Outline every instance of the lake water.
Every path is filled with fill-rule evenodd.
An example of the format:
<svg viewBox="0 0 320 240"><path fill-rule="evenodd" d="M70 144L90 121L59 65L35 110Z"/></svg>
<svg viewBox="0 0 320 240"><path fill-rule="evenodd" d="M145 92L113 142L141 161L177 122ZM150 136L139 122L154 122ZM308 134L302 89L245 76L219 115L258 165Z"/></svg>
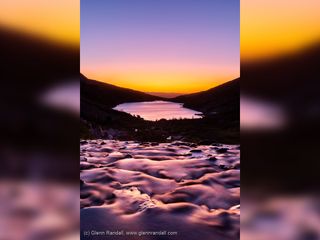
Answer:
<svg viewBox="0 0 320 240"><path fill-rule="evenodd" d="M146 102L141 102L125 103L118 105L112 109L125 112L135 116L139 115L141 117L146 120L155 121L155 120L166 119L168 120L173 119L192 119L201 118L201 112L196 111L183 107L183 104L166 101L150 101Z"/></svg>

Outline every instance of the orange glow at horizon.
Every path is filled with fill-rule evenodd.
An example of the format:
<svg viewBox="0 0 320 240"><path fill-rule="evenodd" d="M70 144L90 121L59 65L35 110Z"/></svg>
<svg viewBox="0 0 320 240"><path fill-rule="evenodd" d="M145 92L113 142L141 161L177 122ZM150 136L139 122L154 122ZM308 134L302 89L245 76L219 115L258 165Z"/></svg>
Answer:
<svg viewBox="0 0 320 240"><path fill-rule="evenodd" d="M239 1L192 1L170 0L163 1L149 0L126 0L90 1L82 0L81 5L81 31L80 66L81 72L88 78L122 87L146 92L179 93L191 93L206 90L239 77L240 73L239 40Z"/></svg>
<svg viewBox="0 0 320 240"><path fill-rule="evenodd" d="M290 52L296 51L308 45L320 40L320 13L319 15L320 4L320 0L310 0L306 1L298 0L283 0L279 1L265 0L241 0L240 29L240 46L241 58L246 60L276 56Z"/></svg>
<svg viewBox="0 0 320 240"><path fill-rule="evenodd" d="M79 45L80 37L80 4L79 0L53 0L55 1L47 0L1 0L0 5L0 26L13 29L30 34L50 39L50 40L72 45Z"/></svg>
<svg viewBox="0 0 320 240"><path fill-rule="evenodd" d="M173 64L171 65L146 64L131 65L119 64L108 65L108 71L105 71L105 68L101 67L90 69L82 69L81 71L86 77L121 87L129 88L145 92L184 93L191 93L206 90L224 83L235 79L239 77L239 66L217 66L215 67L196 64Z"/></svg>
<svg viewBox="0 0 320 240"><path fill-rule="evenodd" d="M193 60L167 60L161 56L154 62L152 61L148 62L142 58L136 57L134 60L130 58L124 58L120 60L98 62L93 65L87 64L87 59L81 59L81 71L87 78L107 83L121 87L128 88L144 92L180 93L192 93L207 90L237 78L240 76L240 65L236 63L219 60L215 62L208 62Z"/></svg>
<svg viewBox="0 0 320 240"><path fill-rule="evenodd" d="M112 76L104 76L103 74L95 73L84 74L87 78L115 85L121 87L128 88L144 92L152 92L175 93L181 93L185 94L208 90L209 89L220 85L224 83L235 79L240 76L227 75L216 76L204 74L203 75L199 74L166 73L162 72L157 74L158 73L149 73L141 72L133 74L132 73L116 74Z"/></svg>

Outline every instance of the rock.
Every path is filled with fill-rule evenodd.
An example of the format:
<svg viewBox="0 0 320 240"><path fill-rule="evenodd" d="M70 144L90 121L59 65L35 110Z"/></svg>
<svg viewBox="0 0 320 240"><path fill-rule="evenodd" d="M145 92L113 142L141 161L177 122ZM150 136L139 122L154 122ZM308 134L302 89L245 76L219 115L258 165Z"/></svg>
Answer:
<svg viewBox="0 0 320 240"><path fill-rule="evenodd" d="M125 158L133 158L132 155L128 154L123 157Z"/></svg>
<svg viewBox="0 0 320 240"><path fill-rule="evenodd" d="M121 189L122 187L121 183L116 181L115 181L111 183L110 182L110 187L114 188L115 189Z"/></svg>
<svg viewBox="0 0 320 240"><path fill-rule="evenodd" d="M172 148L166 148L167 151L172 152L176 152L176 149Z"/></svg>
<svg viewBox="0 0 320 240"><path fill-rule="evenodd" d="M87 161L87 158L83 156L80 156L80 161Z"/></svg>
<svg viewBox="0 0 320 240"><path fill-rule="evenodd" d="M215 150L217 151L215 152L220 153L225 153L230 149L226 148L219 148Z"/></svg>
<svg viewBox="0 0 320 240"><path fill-rule="evenodd" d="M217 158L213 156L214 157L211 157L207 160L212 161L216 161L217 159Z"/></svg>
<svg viewBox="0 0 320 240"><path fill-rule="evenodd" d="M116 195L113 193L110 194L110 195L105 198L108 199L108 200L116 198Z"/></svg>
<svg viewBox="0 0 320 240"><path fill-rule="evenodd" d="M194 149L189 152L193 153L201 153L203 151L200 149Z"/></svg>
<svg viewBox="0 0 320 240"><path fill-rule="evenodd" d="M102 148L98 151L103 152L105 152L110 153L114 151L110 148Z"/></svg>
<svg viewBox="0 0 320 240"><path fill-rule="evenodd" d="M87 144L88 142L86 140L82 140L81 139L80 144Z"/></svg>
<svg viewBox="0 0 320 240"><path fill-rule="evenodd" d="M227 166L222 164L218 166L220 167L219 168L223 170L227 170L231 169Z"/></svg>

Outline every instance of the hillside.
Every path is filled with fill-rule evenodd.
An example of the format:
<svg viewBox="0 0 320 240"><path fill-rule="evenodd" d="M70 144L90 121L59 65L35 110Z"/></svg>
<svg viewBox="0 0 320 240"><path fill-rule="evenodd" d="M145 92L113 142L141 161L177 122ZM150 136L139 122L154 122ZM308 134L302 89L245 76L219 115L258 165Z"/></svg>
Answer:
<svg viewBox="0 0 320 240"><path fill-rule="evenodd" d="M220 114L225 113L232 113L236 114L235 118L239 118L239 111L240 105L239 107L240 95L240 78L233 80L216 87L209 89L209 90L191 94L184 95L171 99L172 101L184 103L185 107L197 110L202 112L206 115Z"/></svg>
<svg viewBox="0 0 320 240"><path fill-rule="evenodd" d="M150 101L162 99L162 98L126 88L118 87L110 84L104 83L86 78L84 75L80 74L81 92L81 100L89 101L96 104L102 104L106 107L111 108L119 104L127 102L131 102Z"/></svg>
<svg viewBox="0 0 320 240"><path fill-rule="evenodd" d="M128 102L150 101L157 100L169 100L160 97L154 96L141 92L119 87L109 84L87 79L84 75L80 76L81 82L81 137L86 138L97 138L129 140L147 141L166 142L168 137L178 140L182 140L194 142L212 142L235 143L239 143L239 81L235 80L215 88L203 92L181 96L170 100L185 103L186 107L197 109L205 113L204 118L200 119L169 120L151 121L146 121L141 118L131 116L130 114L113 110L112 108L118 104ZM211 111L216 111L218 114L212 114Z"/></svg>
<svg viewBox="0 0 320 240"><path fill-rule="evenodd" d="M243 185L247 187L254 185L261 187L277 186L278 190L295 191L299 189L309 190L310 189L318 189L319 183L319 170L320 166L319 155L319 143L318 143L320 128L320 96L319 92L320 86L319 82L320 76L319 66L320 58L320 44L317 42L304 48L299 51L273 58L252 62L241 62L241 94L243 94L270 102L280 107L285 114L286 120L285 124L279 129L271 131L248 131L242 130L241 137L243 165L244 176L241 180ZM307 159L307 164L301 164L301 161ZM270 177L270 172L272 172L272 180Z"/></svg>
<svg viewBox="0 0 320 240"><path fill-rule="evenodd" d="M320 76L319 66L320 58L320 45L318 42L303 48L299 51L290 53L285 55L265 60L263 59L252 62L241 61L241 76L242 80L241 91L244 93L261 97L286 104L290 104L295 108L297 103L305 102L309 98L318 99L319 93L319 82L318 80ZM305 93L304 97L300 96Z"/></svg>
<svg viewBox="0 0 320 240"><path fill-rule="evenodd" d="M74 181L78 175L77 169L79 152L77 138L79 130L78 116L63 110L49 107L45 103L46 94L57 87L61 87L77 81L79 65L79 48L52 42L48 39L34 36L30 33L0 26L0 33L1 42L0 47L1 54L0 59L2 64L1 73L0 104L2 111L0 122L1 139L0 144L3 153L10 151L15 154L2 154L1 158L2 162L0 173L2 177L9 177L13 179L28 179L33 178L36 171L38 180L62 181L69 180ZM33 157L41 153L41 157Z"/></svg>

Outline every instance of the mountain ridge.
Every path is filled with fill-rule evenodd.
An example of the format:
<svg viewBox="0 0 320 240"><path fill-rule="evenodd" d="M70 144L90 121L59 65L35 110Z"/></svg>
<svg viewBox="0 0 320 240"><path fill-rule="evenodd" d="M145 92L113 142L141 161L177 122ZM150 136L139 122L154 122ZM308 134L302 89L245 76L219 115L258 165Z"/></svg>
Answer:
<svg viewBox="0 0 320 240"><path fill-rule="evenodd" d="M107 83L102 82L85 77L84 75L80 73L81 98L88 99L92 101L96 101L109 107L114 107L119 104L127 102L151 101L156 100L163 100L164 98L159 97L148 94L143 92L121 87ZM112 93L114 95L108 95L108 93Z"/></svg>
<svg viewBox="0 0 320 240"><path fill-rule="evenodd" d="M229 81L218 86L203 91L187 94L182 94L176 97L163 97L154 95L144 92L122 87L107 83L87 78L82 74L80 72L81 92L81 97L85 99L89 97L104 103L106 106L113 107L119 104L127 102L135 102L146 101L163 100L183 103L185 107L187 107L207 113L224 104L231 100L234 101L239 101L240 78ZM108 96L100 97L99 93L105 94L112 91L118 98L111 98ZM218 104L213 104L223 97L226 98ZM203 106L207 104L207 107Z"/></svg>
<svg viewBox="0 0 320 240"><path fill-rule="evenodd" d="M81 124L81 136L84 138L96 138L161 142L165 142L169 139L181 140L193 142L202 142L239 143L239 80L224 84L208 90L196 93L184 95L174 98L166 98L150 95L146 93L101 82L89 79L81 74L80 78L81 106L80 110ZM113 109L116 105L127 102L155 101L154 100L174 101L183 103L186 108L203 111L204 115L202 119L180 119L151 121L147 121L139 117L136 117L124 112L117 111ZM215 110L215 114L211 113Z"/></svg>
<svg viewBox="0 0 320 240"><path fill-rule="evenodd" d="M214 112L218 111L222 112L239 111L240 91L240 78L232 80L215 87L211 88L207 90L189 94L182 95L177 97L169 100L176 102L180 102L183 103L185 107L193 109L199 111L203 112L205 114L215 114Z"/></svg>

